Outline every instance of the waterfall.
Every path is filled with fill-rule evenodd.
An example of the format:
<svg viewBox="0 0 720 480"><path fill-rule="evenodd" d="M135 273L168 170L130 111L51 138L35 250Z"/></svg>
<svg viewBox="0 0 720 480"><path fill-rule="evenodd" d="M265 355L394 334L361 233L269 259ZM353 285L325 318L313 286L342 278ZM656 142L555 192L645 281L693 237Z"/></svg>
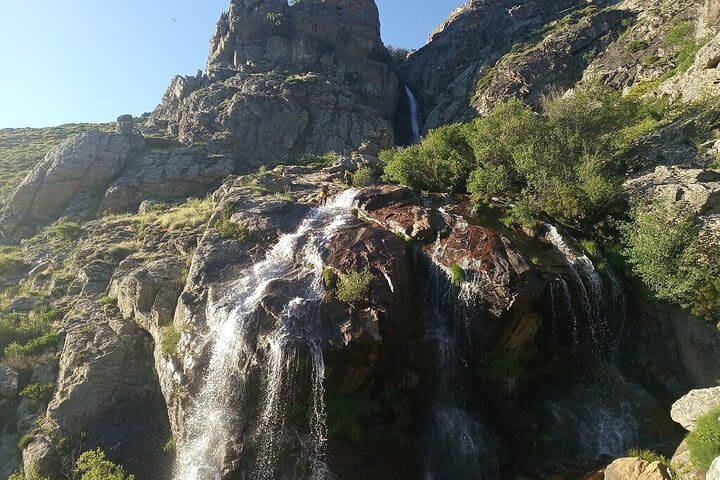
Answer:
<svg viewBox="0 0 720 480"><path fill-rule="evenodd" d="M579 301L579 311L574 307L570 287L565 280L559 279L563 301L567 301L568 311L573 322L573 342L577 347L582 340L590 340L597 356L606 360L616 353L617 341L619 337L619 330L624 325L625 309L625 300L623 290L606 261L600 259L612 288L608 289L602 277L588 256L575 250L553 225L545 224L547 232L545 237L562 255L569 268L573 288ZM584 315L585 324L579 324L582 317L578 314ZM581 338L581 330L589 338ZM551 290L558 288L551 284ZM551 291L551 295L556 295Z"/></svg>
<svg viewBox="0 0 720 480"><path fill-rule="evenodd" d="M493 440L482 424L470 414L466 404L468 378L472 369L472 331L473 317L480 307L481 299L476 285L480 279L470 279L458 287L452 285L450 274L438 261L442 247L439 240L428 262L429 266L425 311L427 334L435 353L429 417L425 426L424 471L424 480L472 480L477 479L492 480L499 477L497 460Z"/></svg>
<svg viewBox="0 0 720 480"><path fill-rule="evenodd" d="M406 84L405 90L410 110L410 122L412 129L413 139L413 143L416 144L420 143L421 137L420 126L419 109L419 105L415 96L409 87Z"/></svg>
<svg viewBox="0 0 720 480"><path fill-rule="evenodd" d="M183 439L179 443L174 479L179 480L219 480L226 474L223 470L229 447L228 440L238 437L238 425L247 426L257 422L256 435L244 439L253 445L248 449L255 454L253 479L271 479L276 477L276 466L287 418L286 406L301 400L290 395L302 381L310 384L310 403L309 428L312 444L306 460L313 480L320 480L327 477L324 454L326 435L324 396L324 365L320 342L318 312L323 293L321 252L330 237L353 218L349 213L356 192L348 189L325 206L313 209L294 232L281 236L264 258L239 274L236 280L211 290L207 307L208 341L211 348L206 376L184 419ZM274 284L284 280L289 282L282 292L288 298L278 317L268 319L260 304ZM246 418L254 408L258 411L257 418ZM257 360L258 350L268 357Z"/></svg>

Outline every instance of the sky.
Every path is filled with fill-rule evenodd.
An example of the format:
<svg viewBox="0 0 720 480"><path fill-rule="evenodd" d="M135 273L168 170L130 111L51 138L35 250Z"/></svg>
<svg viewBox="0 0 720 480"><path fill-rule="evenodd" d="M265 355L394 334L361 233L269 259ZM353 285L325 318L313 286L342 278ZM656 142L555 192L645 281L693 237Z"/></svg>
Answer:
<svg viewBox="0 0 720 480"><path fill-rule="evenodd" d="M221 12L227 9L230 0L0 0L0 98L0 128L53 126L65 123L108 122L125 113L139 115L155 108L173 76L177 74L192 75L205 66L210 40ZM465 0L423 0L422 5L416 0L377 0L381 18L383 41L394 46L418 48L425 44L428 34Z"/></svg>

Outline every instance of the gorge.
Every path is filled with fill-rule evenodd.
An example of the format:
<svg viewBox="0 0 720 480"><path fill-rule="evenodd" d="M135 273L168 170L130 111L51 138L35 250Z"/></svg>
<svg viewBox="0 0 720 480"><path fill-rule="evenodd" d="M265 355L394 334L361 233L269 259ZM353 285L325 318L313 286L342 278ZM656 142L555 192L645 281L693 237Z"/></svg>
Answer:
<svg viewBox="0 0 720 480"><path fill-rule="evenodd" d="M522 480L714 480L720 476L720 438L703 434L720 407L720 340L719 321L720 169L720 5L714 0L559 0L469 0L432 33L424 48L407 53L384 46L374 0L231 0L211 40L207 68L193 76L175 76L156 110L141 117L121 116L116 125L82 126L0 187L0 479L319 480ZM96 454L106 476L82 465ZM15 150L0 143L0 155L10 166Z"/></svg>

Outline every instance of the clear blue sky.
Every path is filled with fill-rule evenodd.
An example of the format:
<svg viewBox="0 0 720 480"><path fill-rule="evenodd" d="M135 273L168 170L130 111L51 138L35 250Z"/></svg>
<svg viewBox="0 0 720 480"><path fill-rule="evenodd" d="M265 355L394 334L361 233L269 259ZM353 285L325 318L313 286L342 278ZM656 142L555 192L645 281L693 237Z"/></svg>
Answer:
<svg viewBox="0 0 720 480"><path fill-rule="evenodd" d="M209 42L219 15L229 4L229 0L0 0L0 65L0 127L51 126L63 123L113 121L119 114L130 113L137 115L154 109L174 74L193 74L205 65ZM394 0L379 0L384 43L411 48L422 46L431 30L464 0Z"/></svg>

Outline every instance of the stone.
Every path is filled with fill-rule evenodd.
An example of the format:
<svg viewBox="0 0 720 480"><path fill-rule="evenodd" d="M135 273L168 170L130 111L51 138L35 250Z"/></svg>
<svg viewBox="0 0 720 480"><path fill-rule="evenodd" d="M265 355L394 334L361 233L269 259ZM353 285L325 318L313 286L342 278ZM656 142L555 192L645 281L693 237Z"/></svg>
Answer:
<svg viewBox="0 0 720 480"><path fill-rule="evenodd" d="M671 477L666 466L662 465L659 461L649 463L645 460L635 457L621 458L616 460L607 467L605 471L605 480L671 480Z"/></svg>
<svg viewBox="0 0 720 480"><path fill-rule="evenodd" d="M703 471L693 466L690 451L687 445L687 441L683 440L671 458L670 465L677 474L679 480L706 480L705 475Z"/></svg>
<svg viewBox="0 0 720 480"><path fill-rule="evenodd" d="M716 213L720 213L720 173L710 170L687 168L676 166L657 166L653 172L632 179L625 183L625 189L634 197L642 196L651 198L656 197L671 202L678 202L691 209L700 215Z"/></svg>
<svg viewBox="0 0 720 480"><path fill-rule="evenodd" d="M720 457L715 458L706 474L706 480L720 480Z"/></svg>
<svg viewBox="0 0 720 480"><path fill-rule="evenodd" d="M37 434L29 445L22 451L23 467L26 471L30 471L31 468L35 468L40 475L45 476L53 473L56 460L56 452L51 439L47 436L43 434Z"/></svg>
<svg viewBox="0 0 720 480"><path fill-rule="evenodd" d="M116 129L116 133L122 135L134 135L134 120L132 115L123 115L117 118Z"/></svg>
<svg viewBox="0 0 720 480"><path fill-rule="evenodd" d="M691 431L694 430L697 419L720 405L720 387L712 387L714 388L699 389L693 390L678 400L672 405L671 412L671 416L673 420L681 425L687 430Z"/></svg>
<svg viewBox="0 0 720 480"><path fill-rule="evenodd" d="M0 398L13 398L17 396L19 383L18 385L19 376L17 372L6 366L0 364Z"/></svg>

